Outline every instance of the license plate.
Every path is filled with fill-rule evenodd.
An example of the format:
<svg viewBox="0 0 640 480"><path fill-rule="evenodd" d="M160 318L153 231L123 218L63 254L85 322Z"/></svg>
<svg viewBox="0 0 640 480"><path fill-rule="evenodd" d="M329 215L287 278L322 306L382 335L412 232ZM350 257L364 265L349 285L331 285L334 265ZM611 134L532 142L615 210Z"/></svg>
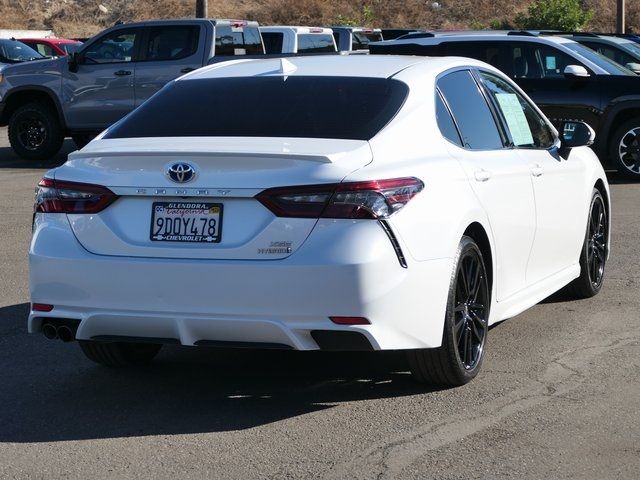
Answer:
<svg viewBox="0 0 640 480"><path fill-rule="evenodd" d="M152 206L150 240L155 241L190 242L195 243L219 243L221 239L223 205L219 203L193 202L154 202Z"/></svg>

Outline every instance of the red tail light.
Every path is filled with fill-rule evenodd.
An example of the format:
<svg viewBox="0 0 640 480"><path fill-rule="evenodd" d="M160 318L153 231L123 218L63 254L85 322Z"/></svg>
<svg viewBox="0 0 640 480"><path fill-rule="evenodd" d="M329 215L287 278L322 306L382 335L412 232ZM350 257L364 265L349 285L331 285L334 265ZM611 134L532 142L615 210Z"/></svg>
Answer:
<svg viewBox="0 0 640 480"><path fill-rule="evenodd" d="M329 317L332 322L339 325L366 325L371 324L369 320L363 317L351 317L333 316Z"/></svg>
<svg viewBox="0 0 640 480"><path fill-rule="evenodd" d="M255 197L278 217L317 218L370 219L386 218L403 207L424 188L423 182L413 177L394 179L347 183L271 188L260 193Z"/></svg>
<svg viewBox="0 0 640 480"><path fill-rule="evenodd" d="M105 187L97 185L63 181L60 181L45 177L39 183L36 189L35 202L34 208L36 212L53 213L96 213L101 211L113 202L117 197L115 194Z"/></svg>
<svg viewBox="0 0 640 480"><path fill-rule="evenodd" d="M54 308L54 306L50 304L34 303L33 302L32 307L31 307L33 311L42 312L51 312Z"/></svg>

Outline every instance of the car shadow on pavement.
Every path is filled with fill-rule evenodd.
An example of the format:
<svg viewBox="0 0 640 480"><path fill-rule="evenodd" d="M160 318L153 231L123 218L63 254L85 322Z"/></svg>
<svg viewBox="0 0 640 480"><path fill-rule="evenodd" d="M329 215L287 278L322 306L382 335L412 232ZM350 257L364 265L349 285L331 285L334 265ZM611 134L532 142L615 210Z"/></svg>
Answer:
<svg viewBox="0 0 640 480"><path fill-rule="evenodd" d="M32 169L53 168L63 164L67 159L68 154L76 150L75 145L72 140L68 139L64 142L62 149L53 158L43 161L35 161L22 159L15 154L11 147L0 147L0 169L6 168L19 169Z"/></svg>
<svg viewBox="0 0 640 480"><path fill-rule="evenodd" d="M48 340L41 335L27 335L25 326L29 308L28 303L0 308L0 358L4 368L0 372L0 442L43 442L122 437L198 433L246 429L334 407L342 402L423 394L435 390L415 383L408 372L404 357L400 352L340 353L277 351L225 350L185 347L166 347L150 366L125 369L111 369L93 364L83 356L77 344Z"/></svg>

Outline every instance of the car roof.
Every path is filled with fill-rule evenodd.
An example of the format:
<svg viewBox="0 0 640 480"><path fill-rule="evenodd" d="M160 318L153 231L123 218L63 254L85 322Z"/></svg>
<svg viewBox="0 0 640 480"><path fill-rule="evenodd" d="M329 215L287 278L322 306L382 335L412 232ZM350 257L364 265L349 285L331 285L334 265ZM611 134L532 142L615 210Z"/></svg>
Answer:
<svg viewBox="0 0 640 480"><path fill-rule="evenodd" d="M271 32L277 32L285 30L292 30L296 33L324 34L332 34L332 28L322 27L300 26L269 26L260 26L260 31Z"/></svg>
<svg viewBox="0 0 640 480"><path fill-rule="evenodd" d="M547 44L551 43L558 44L577 43L573 40L565 37L551 36L539 36L531 34L516 34L507 32L501 33L489 33L475 32L471 33L455 31L450 32L434 32L432 36L417 36L414 38L398 39L379 42L374 42L379 45L398 43L408 43L428 45L438 44L444 41L464 40L465 41L526 41Z"/></svg>
<svg viewBox="0 0 640 480"><path fill-rule="evenodd" d="M218 63L198 70L181 77L178 81L194 79L205 79L225 77L265 76L272 75L297 76L319 76L389 78L403 71L415 66L419 66L422 75L430 73L436 75L443 71L453 67L465 65L472 66L484 66L496 70L482 62L468 58L450 57L434 57L395 55L331 55L261 59L242 59Z"/></svg>
<svg viewBox="0 0 640 480"><path fill-rule="evenodd" d="M24 42L26 41L39 42L45 42L57 44L70 44L83 43L76 40L69 39L57 38L45 37L47 38L21 38L17 40Z"/></svg>
<svg viewBox="0 0 640 480"><path fill-rule="evenodd" d="M175 18L173 19L169 19L147 20L135 22L125 22L117 24L109 28L114 28L116 27L121 28L147 26L160 26L179 23L195 23L210 22L214 25L219 25L223 26L242 23L245 26L258 27L258 22L240 19L232 19L210 18L206 19L200 18Z"/></svg>

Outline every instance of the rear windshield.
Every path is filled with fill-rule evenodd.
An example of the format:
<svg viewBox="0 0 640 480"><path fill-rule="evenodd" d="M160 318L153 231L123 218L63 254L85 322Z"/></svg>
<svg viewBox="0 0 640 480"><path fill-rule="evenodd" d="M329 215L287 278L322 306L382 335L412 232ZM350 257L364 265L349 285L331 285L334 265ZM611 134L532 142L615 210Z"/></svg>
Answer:
<svg viewBox="0 0 640 480"><path fill-rule="evenodd" d="M311 53L334 52L336 51L333 35L331 34L300 34L298 37L298 53Z"/></svg>
<svg viewBox="0 0 640 480"><path fill-rule="evenodd" d="M241 55L264 54L263 45L258 27L238 26L240 27L224 26L215 26L215 55Z"/></svg>
<svg viewBox="0 0 640 480"><path fill-rule="evenodd" d="M363 32L359 32L355 31L353 34L352 46L352 50L360 50L369 48L369 43L372 42L382 41L383 40L381 32L369 32L371 33Z"/></svg>
<svg viewBox="0 0 640 480"><path fill-rule="evenodd" d="M381 78L279 76L275 77L237 77L176 81L169 84L158 94L109 129L104 138L167 137L203 136L220 137L295 137L369 140L389 122L402 106L409 92L408 85L396 80Z"/></svg>

